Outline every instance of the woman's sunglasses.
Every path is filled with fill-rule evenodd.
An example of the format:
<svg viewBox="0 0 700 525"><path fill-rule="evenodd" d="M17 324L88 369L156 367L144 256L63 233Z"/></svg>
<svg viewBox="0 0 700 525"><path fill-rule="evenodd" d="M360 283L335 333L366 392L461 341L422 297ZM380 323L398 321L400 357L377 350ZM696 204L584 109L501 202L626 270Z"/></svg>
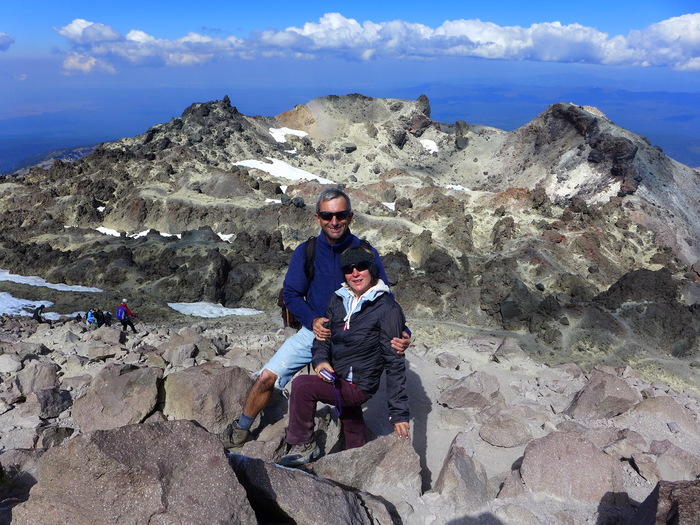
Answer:
<svg viewBox="0 0 700 525"><path fill-rule="evenodd" d="M343 266L342 269L343 274L352 274L355 269L359 272L364 271L369 269L372 261L360 261L360 262Z"/></svg>
<svg viewBox="0 0 700 525"><path fill-rule="evenodd" d="M346 220L350 216L350 212L346 210L342 211L336 212L331 212L321 211L316 213L322 220L327 221L331 221L334 216L340 221Z"/></svg>

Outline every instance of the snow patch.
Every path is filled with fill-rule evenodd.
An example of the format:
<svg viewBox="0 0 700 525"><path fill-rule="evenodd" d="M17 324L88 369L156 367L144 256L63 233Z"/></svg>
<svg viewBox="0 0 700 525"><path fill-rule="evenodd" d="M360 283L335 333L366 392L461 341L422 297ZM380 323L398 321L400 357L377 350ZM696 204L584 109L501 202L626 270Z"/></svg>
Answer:
<svg viewBox="0 0 700 525"><path fill-rule="evenodd" d="M249 308L226 308L219 304L207 302L195 302L193 303L168 303L169 307L183 314L197 317L210 318L214 318L235 315L256 315L264 312Z"/></svg>
<svg viewBox="0 0 700 525"><path fill-rule="evenodd" d="M308 133L300 130L296 130L284 127L280 128L269 128L269 131L273 138L279 143L286 143L285 135L292 135L300 137L308 136Z"/></svg>
<svg viewBox="0 0 700 525"><path fill-rule="evenodd" d="M233 165L257 169L265 172L271 175L291 180L316 180L322 184L335 184L335 182L315 175L309 172L292 166L280 160L266 157L269 162L265 162L257 160L246 160L235 163Z"/></svg>
<svg viewBox="0 0 700 525"><path fill-rule="evenodd" d="M34 286L44 287L60 291L91 292L103 292L102 289L77 285L70 285L59 283L49 283L40 277L32 276L24 276L13 274L6 270L0 269L0 281L5 281Z"/></svg>
<svg viewBox="0 0 700 525"><path fill-rule="evenodd" d="M435 141L428 139L421 139L420 142L424 148L428 153L436 153L440 150L439 149Z"/></svg>

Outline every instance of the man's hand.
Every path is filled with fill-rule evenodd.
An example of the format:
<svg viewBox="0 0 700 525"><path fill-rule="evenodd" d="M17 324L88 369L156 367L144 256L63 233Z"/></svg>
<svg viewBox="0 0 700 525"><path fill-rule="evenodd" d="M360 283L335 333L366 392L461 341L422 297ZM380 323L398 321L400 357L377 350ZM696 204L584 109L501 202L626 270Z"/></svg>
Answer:
<svg viewBox="0 0 700 525"><path fill-rule="evenodd" d="M399 355L403 355L408 348L411 342L410 336L405 330L402 334L402 337L396 337L391 340L391 346Z"/></svg>
<svg viewBox="0 0 700 525"><path fill-rule="evenodd" d="M318 317L313 320L312 324L312 328L315 336L317 340L323 341L331 336L331 331L323 325L329 321L329 319L324 317Z"/></svg>
<svg viewBox="0 0 700 525"><path fill-rule="evenodd" d="M394 424L395 431L397 435L401 438L409 438L409 432L410 426L409 422L400 422Z"/></svg>

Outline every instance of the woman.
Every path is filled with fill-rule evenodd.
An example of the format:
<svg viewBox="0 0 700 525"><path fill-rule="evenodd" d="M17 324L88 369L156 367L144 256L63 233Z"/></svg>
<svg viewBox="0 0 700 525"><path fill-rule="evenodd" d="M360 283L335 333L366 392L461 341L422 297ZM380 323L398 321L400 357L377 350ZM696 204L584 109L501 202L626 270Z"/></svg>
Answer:
<svg viewBox="0 0 700 525"><path fill-rule="evenodd" d="M366 442L362 405L377 391L382 372L386 370L390 419L398 436L409 438L409 412L405 386L405 359L391 348L391 339L402 335L404 324L404 314L393 298L388 287L378 276L377 266L372 252L360 246L347 249L341 256L341 263L346 282L332 297L326 313L332 336L322 341L316 338L312 350L312 362L316 375L302 375L293 380L291 391L289 423L286 440L291 449L279 461L280 465L291 466L301 465L315 459L321 454L318 446L313 442L314 420L317 401L336 404L348 449L363 446Z"/></svg>

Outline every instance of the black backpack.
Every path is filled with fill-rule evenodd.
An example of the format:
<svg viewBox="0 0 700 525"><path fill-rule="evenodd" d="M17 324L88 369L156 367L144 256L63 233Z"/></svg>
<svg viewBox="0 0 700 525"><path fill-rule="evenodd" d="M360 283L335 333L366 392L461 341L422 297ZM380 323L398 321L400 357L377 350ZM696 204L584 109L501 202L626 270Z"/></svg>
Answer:
<svg viewBox="0 0 700 525"><path fill-rule="evenodd" d="M309 283L313 280L315 269L314 264L316 253L316 248L317 236L312 236L306 241L305 248L305 260L304 271ZM278 296L278 304L281 308L281 314L285 327L300 329L302 325L286 307L283 296L283 291L280 289ZM371 251L372 247L370 243L362 238L359 245Z"/></svg>

